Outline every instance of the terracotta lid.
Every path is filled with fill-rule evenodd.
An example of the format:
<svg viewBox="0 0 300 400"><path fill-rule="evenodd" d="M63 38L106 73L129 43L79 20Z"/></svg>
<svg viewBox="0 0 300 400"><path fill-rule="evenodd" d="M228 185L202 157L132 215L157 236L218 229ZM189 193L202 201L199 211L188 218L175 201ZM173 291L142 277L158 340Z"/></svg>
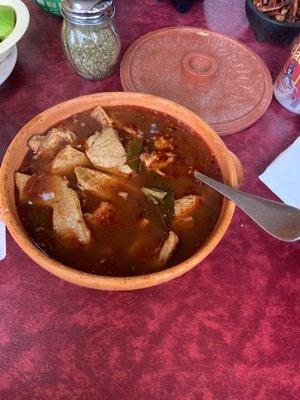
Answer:
<svg viewBox="0 0 300 400"><path fill-rule="evenodd" d="M121 80L124 91L134 91L153 94L170 99L187 107L199 115L221 135L236 133L248 127L258 120L267 109L272 99L273 89L272 78L266 66L257 54L241 43L221 34L198 28L186 27L173 27L153 31L141 37L130 46L123 58L121 65Z"/></svg>

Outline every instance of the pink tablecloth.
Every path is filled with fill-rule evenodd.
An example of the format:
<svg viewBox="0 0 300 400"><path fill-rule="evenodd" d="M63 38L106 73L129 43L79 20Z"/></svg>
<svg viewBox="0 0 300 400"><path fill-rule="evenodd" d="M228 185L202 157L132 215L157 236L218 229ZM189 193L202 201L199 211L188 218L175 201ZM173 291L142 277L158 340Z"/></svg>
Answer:
<svg viewBox="0 0 300 400"><path fill-rule="evenodd" d="M0 400L7 400L83 400L151 400L199 400L289 400L296 399L300 381L297 372L296 322L297 268L299 264L299 244L285 244L269 237L237 209L230 229L216 250L199 266L182 277L161 286L135 292L107 293L77 287L56 278L40 268L21 251L12 239L8 236L8 257L1 263L0 278ZM30 29L18 46L19 56L15 70L6 83L0 87L0 157L21 126L41 111L66 99L94 92L121 90L118 71L104 82L89 82L75 75L65 59L60 46L60 19L43 12L27 0L31 15ZM188 25L205 27L228 34L247 44L263 58L275 79L288 52L288 46L268 43L257 43L245 17L243 1L207 0L204 5L196 4L188 15L179 15L168 1L142 0L118 0L115 5L124 49L140 35L154 29L172 25ZM272 198L272 193L256 178L268 164L299 135L299 119L286 111L274 101L259 122L242 133L233 135L224 139L229 148L239 156L245 168L244 190Z"/></svg>

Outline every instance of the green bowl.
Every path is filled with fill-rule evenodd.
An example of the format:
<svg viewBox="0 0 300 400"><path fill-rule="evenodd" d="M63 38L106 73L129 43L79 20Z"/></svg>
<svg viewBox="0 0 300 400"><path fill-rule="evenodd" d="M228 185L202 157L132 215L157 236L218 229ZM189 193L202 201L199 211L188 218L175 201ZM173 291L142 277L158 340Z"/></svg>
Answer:
<svg viewBox="0 0 300 400"><path fill-rule="evenodd" d="M34 3L38 5L44 10L48 12L56 15L61 16L60 5L61 7L61 0L33 0Z"/></svg>

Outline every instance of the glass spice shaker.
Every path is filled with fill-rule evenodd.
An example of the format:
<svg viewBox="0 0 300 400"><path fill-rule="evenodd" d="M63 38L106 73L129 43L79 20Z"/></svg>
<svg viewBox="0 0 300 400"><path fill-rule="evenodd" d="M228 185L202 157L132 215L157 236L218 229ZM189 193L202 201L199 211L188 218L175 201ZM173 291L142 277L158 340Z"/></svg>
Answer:
<svg viewBox="0 0 300 400"><path fill-rule="evenodd" d="M66 55L77 73L87 79L98 80L104 79L113 73L117 64L120 53L121 44L119 35L114 22L115 7L112 0L62 0L61 9L64 19L62 27L62 45Z"/></svg>

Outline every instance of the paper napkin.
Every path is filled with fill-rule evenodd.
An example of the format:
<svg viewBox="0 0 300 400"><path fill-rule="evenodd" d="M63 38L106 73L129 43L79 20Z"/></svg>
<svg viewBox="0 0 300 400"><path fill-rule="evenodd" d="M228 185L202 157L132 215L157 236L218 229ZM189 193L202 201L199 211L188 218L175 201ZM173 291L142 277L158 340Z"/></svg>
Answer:
<svg viewBox="0 0 300 400"><path fill-rule="evenodd" d="M0 221L0 261L4 259L6 256L6 228L4 223Z"/></svg>
<svg viewBox="0 0 300 400"><path fill-rule="evenodd" d="M295 142L291 145L274 160L259 178L263 183L285 203L300 209L300 136Z"/></svg>

